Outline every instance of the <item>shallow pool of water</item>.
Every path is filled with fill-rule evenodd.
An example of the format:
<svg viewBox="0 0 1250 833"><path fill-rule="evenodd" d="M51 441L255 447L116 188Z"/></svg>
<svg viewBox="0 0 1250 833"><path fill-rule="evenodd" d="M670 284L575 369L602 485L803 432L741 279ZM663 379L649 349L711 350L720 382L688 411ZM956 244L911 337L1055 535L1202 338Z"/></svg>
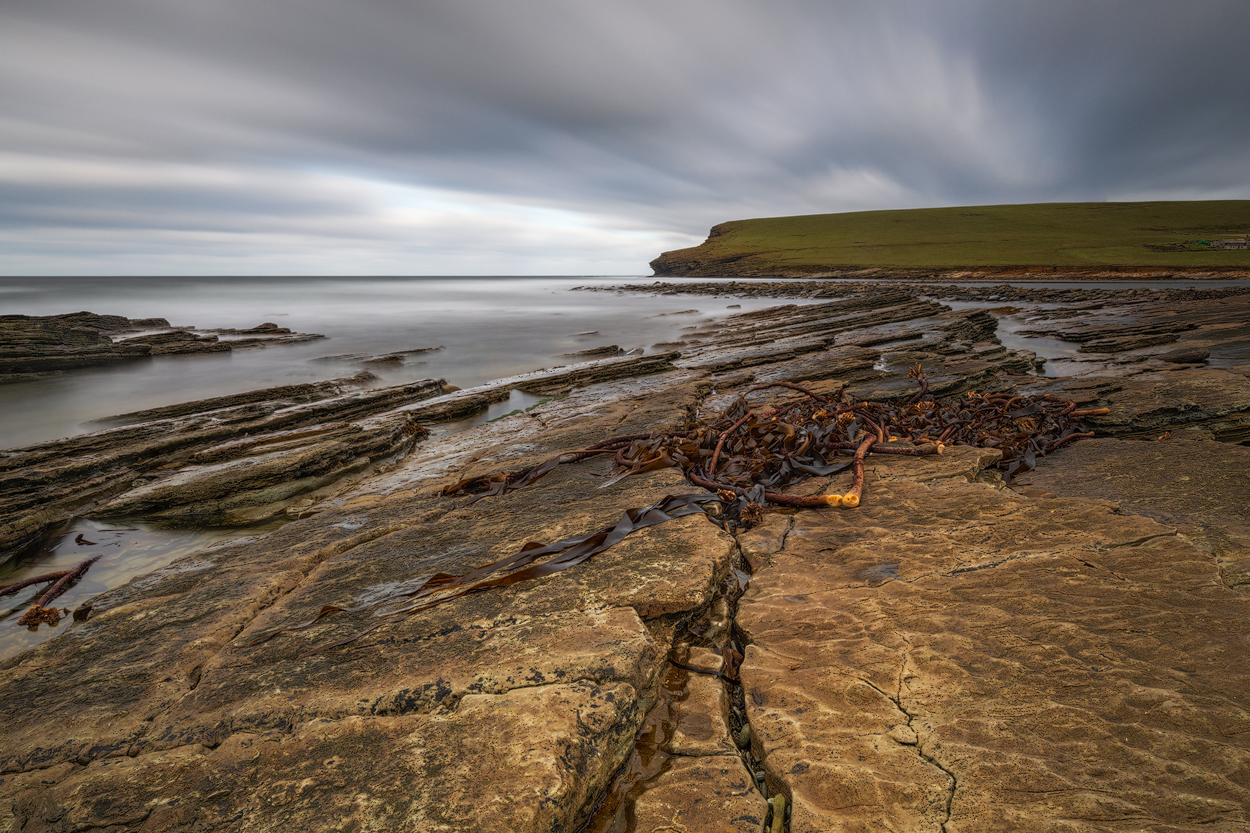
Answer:
<svg viewBox="0 0 1250 833"><path fill-rule="evenodd" d="M72 611L100 593L166 566L182 557L227 540L264 531L277 525L239 529L182 530L159 528L148 524L77 519L16 558L0 565L0 587L33 577L68 569L93 556L101 556L80 580L50 604L62 610ZM73 614L63 616L59 624L28 628L17 624L24 612L52 587L50 583L23 589L14 594L0 597L0 661L39 643L73 626Z"/></svg>
<svg viewBox="0 0 1250 833"><path fill-rule="evenodd" d="M1071 372L1070 364L1080 361L1079 344L1047 336L1028 336L1020 334L1019 330L1029 328L1029 323L1013 316L999 316L998 322L997 336L1004 346L1010 349L1030 351L1047 360L1040 372L1041 375L1056 376Z"/></svg>
<svg viewBox="0 0 1250 833"><path fill-rule="evenodd" d="M550 400L550 398L533 395L515 389L509 392L509 397L498 402L493 403L485 410L469 418L445 422L430 426L431 439L470 429L505 417L515 413L524 412Z"/></svg>

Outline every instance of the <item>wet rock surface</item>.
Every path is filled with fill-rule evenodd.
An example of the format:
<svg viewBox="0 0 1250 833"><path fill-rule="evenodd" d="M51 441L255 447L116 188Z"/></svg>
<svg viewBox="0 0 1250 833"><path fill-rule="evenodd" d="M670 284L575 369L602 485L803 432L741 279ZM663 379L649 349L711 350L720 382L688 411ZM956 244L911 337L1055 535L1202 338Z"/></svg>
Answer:
<svg viewBox="0 0 1250 833"><path fill-rule="evenodd" d="M690 831L1245 829L1250 801L1250 678L1238 660L1250 645L1245 446L1250 381L1236 364L1236 322L1206 318L1190 348L1210 351L1211 366L1134 358L1117 372L1052 379L1036 376L1036 356L998 340L999 313L950 309L914 290L891 288L764 310L693 328L681 352L615 358L547 370L461 392L439 380L373 389L366 378L295 387L116 418L111 430L6 454L8 536L94 503L143 517L234 518L277 510L294 520L267 534L211 547L94 598L90 615L59 636L0 664L0 831L324 829ZM785 380L867 399L911 396L909 366L924 364L934 395L1044 390L1111 413L1090 418L1101 438L1064 447L1005 489L993 449L956 448L925 458L870 456L864 501L858 509L768 510L759 526L729 536L700 512L639 530L578 566L386 619L400 604L366 607L439 573L459 574L538 544L592 532L666 496L699 492L671 468L614 480L608 454L561 466L529 487L473 503L438 492L465 477L519 469L615 435L681 429L756 385ZM460 432L424 436L425 428L478 413L516 388L551 398L541 406ZM1125 317L1165 301L1087 298L1091 314ZM801 486L814 494L847 474Z"/></svg>
<svg viewBox="0 0 1250 833"><path fill-rule="evenodd" d="M1083 407L1109 406L1110 414L1089 417L1089 422L1099 431L1111 436L1152 439L1176 428L1202 427L1224 442L1240 443L1250 440L1250 381L1243 373L1212 368L1192 368L1182 371L1173 370L1143 373L1125 377L1103 376L1061 379L1030 385L1031 389L1052 392L1075 400Z"/></svg>
<svg viewBox="0 0 1250 833"><path fill-rule="evenodd" d="M135 516L187 524L239 526L285 515L297 517L318 501L339 493L367 475L398 463L428 432L425 424L471 415L506 397L513 387L558 396L574 386L670 369L675 353L584 363L525 375L467 391L449 392L444 380L424 380L391 387L371 387L377 378L366 372L344 379L259 390L116 416L100 422L120 427L0 453L0 558L7 557L86 507L101 517Z"/></svg>
<svg viewBox="0 0 1250 833"><path fill-rule="evenodd" d="M248 544L220 549L96 599L94 615L72 639L56 639L8 664L1 685L8 739L2 770L9 773L73 764L67 780L15 795L15 811L37 828L65 818L65 795L79 796L74 824L119 823L113 816L96 819L99 803L90 799L125 782L128 798L109 812L134 820L158 805L203 823L231 825L275 813L274 795L285 819L338 827L347 819L395 818L398 829L461 829L467 818L481 829L572 829L579 825L625 755L651 699L672 623L701 605L730 568L733 540L699 516L644 530L572 574L462 599L388 627L354 648L299 659L300 652L371 624L368 613L327 618L323 625L253 645L252 639L315 614L326 603L356 601L432 570L460 571L513 551L526 540L548 540L608 523L623 510L689 487L669 471L628 479L583 500L603 482L594 462L563 468L530 489L463 508L425 492L358 490L339 506ZM569 396L555 425L520 416L490 428L508 441L473 464L491 469L596 440L620 424L634 430L668 428L699 389L690 383L651 397L651 408L637 409L623 385L614 404L601 395ZM334 778L304 795L285 760L317 773L329 758L348 784L393 756L403 758L373 793L386 811L355 805L354 793L333 790ZM66 673L79 677L78 692L66 700L43 693ZM156 665L140 658L154 648L175 660ZM216 805L207 798L223 789L223 781L238 785ZM397 795L416 779L426 793ZM5 776L4 795L22 783ZM41 715L20 704L42 702Z"/></svg>
<svg viewBox="0 0 1250 833"><path fill-rule="evenodd" d="M52 316L0 315L0 382L37 375L138 359L154 355L228 352L234 349L295 343L325 338L321 335L296 333L269 323L246 329L197 330L192 327L174 327L164 318L130 319L123 316L79 312ZM219 339L219 334L229 335L229 339Z"/></svg>
<svg viewBox="0 0 1250 833"><path fill-rule="evenodd" d="M416 348L377 355L364 353L331 355L314 358L308 361L315 363L330 363L355 364L367 369L373 367L394 367L409 364L424 365L423 361L409 361L414 357L419 357L444 350L445 346L439 346Z"/></svg>
<svg viewBox="0 0 1250 833"><path fill-rule="evenodd" d="M617 345L606 345L573 352L561 355L560 358L592 359L597 358L613 357L625 354L625 351Z"/></svg>
<svg viewBox="0 0 1250 833"><path fill-rule="evenodd" d="M957 301L997 302L1062 303L1069 307L1096 305L1114 301L1144 301L1156 298L1171 300L1217 300L1250 293L1250 287L1230 286L1214 280L1208 285L1180 289L1173 287L1155 289L1099 286L1079 287L1057 287L1045 285L1051 282L1079 279L1078 275L1059 270L1037 275L1038 286L1018 285L1008 276L1014 283L992 284L966 283L976 277L946 277L932 271L917 271L910 274L898 274L898 280L882 280L867 272L858 280L843 278L836 281L823 281L816 277L804 280L764 280L738 281L731 277L702 282L626 284L615 287L581 286L580 291L613 291L622 290L672 296L683 295L720 297L773 298L838 298L884 290L910 292ZM1170 273L1155 273L1143 277L1164 280L1176 277ZM1138 281L1144 278L1128 274L1125 281ZM946 284L943 280L960 280L966 282ZM1233 278L1246 277L1238 273L1227 276ZM1213 273L1207 277L1221 277Z"/></svg>
<svg viewBox="0 0 1250 833"><path fill-rule="evenodd" d="M634 829L650 831L677 830L692 833L756 833L761 830L767 806L754 787L752 776L735 757L700 757L675 759L661 781L641 795L636 802Z"/></svg>
<svg viewBox="0 0 1250 833"><path fill-rule="evenodd" d="M929 278L922 284L911 279L883 284L879 282L771 281L743 282L730 279L703 283L663 283L629 285L628 290L663 295L695 295L721 297L828 299L833 306L949 302L985 304L987 309L973 311L983 326L969 328L967 339L1002 348L999 337L1010 331L1022 344L1037 343L1034 365L1053 376L1111 376L1123 378L1202 365L1244 374L1250 367L1250 287L1214 284L1209 288L1119 288L941 284L934 275L916 276ZM898 345L919 335L897 324L878 329L865 320L862 332L839 338L839 344ZM1062 355L1044 358L1040 355L1060 344L1065 347ZM954 368L967 357L949 356L943 363Z"/></svg>
<svg viewBox="0 0 1250 833"><path fill-rule="evenodd" d="M262 520L284 511L298 496L340 483L343 478L407 452L425 431L410 414L382 414L400 404L441 394L441 382L430 380L377 391L362 389L360 380L346 379L331 383L288 386L272 393L258 392L116 418L122 427L4 452L0 457L0 554L12 553L89 505L100 515L141 514L203 524L236 524Z"/></svg>
<svg viewBox="0 0 1250 833"><path fill-rule="evenodd" d="M1247 342L1247 329L1250 325L1250 294L1231 294L1214 303L1209 299L1188 299L1184 293L1161 293L1159 298L1139 293L1136 302L1123 306L1110 306L1101 310L1055 311L1050 313L1049 319L1028 329L1027 334L1052 336L1080 344L1081 353L1127 354L1138 358L1155 357L1174 363L1183 363L1186 358L1198 363L1213 355L1221 359L1250 362L1250 346ZM1144 349L1162 347L1168 345L1169 349Z"/></svg>

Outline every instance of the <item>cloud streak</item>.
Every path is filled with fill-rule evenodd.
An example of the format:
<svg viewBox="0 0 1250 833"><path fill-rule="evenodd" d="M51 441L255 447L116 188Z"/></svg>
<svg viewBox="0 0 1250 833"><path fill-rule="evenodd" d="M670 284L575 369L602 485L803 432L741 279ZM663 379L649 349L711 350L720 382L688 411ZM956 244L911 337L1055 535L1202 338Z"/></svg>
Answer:
<svg viewBox="0 0 1250 833"><path fill-rule="evenodd" d="M194 3L184 0L14 0L0 9L0 271L10 274L448 274L639 273L660 250L697 243L711 224L730 218L891 207L1087 199L1250 197L1250 60L1239 42L1250 21L1250 8L1241 2L943 3L750 2L745 0L595 4L558 0L518 4L320 0Z"/></svg>

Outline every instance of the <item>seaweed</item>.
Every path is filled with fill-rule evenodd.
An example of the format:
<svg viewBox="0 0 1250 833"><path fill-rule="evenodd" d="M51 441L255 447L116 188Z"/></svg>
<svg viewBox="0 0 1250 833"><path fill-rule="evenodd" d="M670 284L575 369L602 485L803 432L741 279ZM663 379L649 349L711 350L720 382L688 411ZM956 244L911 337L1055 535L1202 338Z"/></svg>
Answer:
<svg viewBox="0 0 1250 833"><path fill-rule="evenodd" d="M22 626L36 627L40 624L58 625L62 616L60 609L48 606L75 582L82 578L93 563L102 556L97 555L81 562L72 569L41 575L20 581L0 589L0 596L11 594L21 589L38 584L53 582L52 586L42 594L36 603L24 613L17 623Z"/></svg>
<svg viewBox="0 0 1250 833"><path fill-rule="evenodd" d="M715 495L690 494L677 496L667 496L651 506L627 509L617 522L594 532L546 544L528 542L512 555L480 566L464 574L438 573L427 577L415 587L352 608L326 604L313 619L299 624L281 628L253 640L252 645L260 644L280 634L304 630L335 613L355 613L381 608L379 621L352 636L312 648L298 657L305 658L330 649L348 645L380 627L397 622L413 614L470 594L544 577L583 563L639 530L681 517L701 512L700 504L719 500ZM544 556L555 556L540 562Z"/></svg>
<svg viewBox="0 0 1250 833"><path fill-rule="evenodd" d="M1002 455L999 465L1006 481L1035 467L1038 459L1074 441L1094 436L1080 421L1081 417L1107 414L1108 408L1077 410L1075 401L1048 395L976 394L944 400L926 399L929 384L919 363L908 375L918 381L919 390L904 401L851 402L840 389L832 401L794 383L777 383L751 388L718 417L700 422L690 431L614 437L515 472L494 474L463 480L443 490L443 495L473 495L471 502L527 486L561 465L614 450L613 467L623 476L670 467L680 468L691 483L719 494L729 506L731 523L748 503L813 508L834 506L857 507L862 500L865 458L871 454L925 456L940 454L946 446L961 445L997 449ZM829 477L850 468L852 480L845 494L799 495L785 493L786 489L812 477ZM753 410L745 396L777 386L804 394L798 401ZM852 454L850 463L837 461L838 454Z"/></svg>

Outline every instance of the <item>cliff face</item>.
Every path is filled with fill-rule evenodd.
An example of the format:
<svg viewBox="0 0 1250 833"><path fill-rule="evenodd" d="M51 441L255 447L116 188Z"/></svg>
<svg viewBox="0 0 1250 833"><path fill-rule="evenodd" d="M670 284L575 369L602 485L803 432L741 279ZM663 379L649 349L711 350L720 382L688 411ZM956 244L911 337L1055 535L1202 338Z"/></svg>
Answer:
<svg viewBox="0 0 1250 833"><path fill-rule="evenodd" d="M655 277L792 278L850 278L862 280L1007 280L1012 279L1119 280L1214 279L1250 278L1250 267L1162 267L1110 266L1091 268L1027 265L913 268L889 267L871 267L831 264L782 264L773 259L776 250L726 255L699 246L665 253L649 263Z"/></svg>
<svg viewBox="0 0 1250 833"><path fill-rule="evenodd" d="M876 211L735 220L715 225L702 245L664 253L650 264L657 276L984 278L1062 275L1075 278L1250 277L1250 253L1240 235L1250 227L1250 201L1196 201L1192 202L1038 204Z"/></svg>
<svg viewBox="0 0 1250 833"><path fill-rule="evenodd" d="M714 226L707 240L700 246L666 252L649 263L655 277L852 278L866 280L904 280L1035 279L1124 280L1250 278L1250 268L1239 266L1106 266L1088 267L1041 265L898 267L827 263L785 263L786 250L764 249L748 251L729 250L717 242L718 230L729 224Z"/></svg>
<svg viewBox="0 0 1250 833"><path fill-rule="evenodd" d="M723 251L717 240L728 232L731 223L721 223L712 227L705 242L699 246L666 252L649 263L655 276L750 276L777 273L758 270L762 267L766 267L768 251L729 252Z"/></svg>

